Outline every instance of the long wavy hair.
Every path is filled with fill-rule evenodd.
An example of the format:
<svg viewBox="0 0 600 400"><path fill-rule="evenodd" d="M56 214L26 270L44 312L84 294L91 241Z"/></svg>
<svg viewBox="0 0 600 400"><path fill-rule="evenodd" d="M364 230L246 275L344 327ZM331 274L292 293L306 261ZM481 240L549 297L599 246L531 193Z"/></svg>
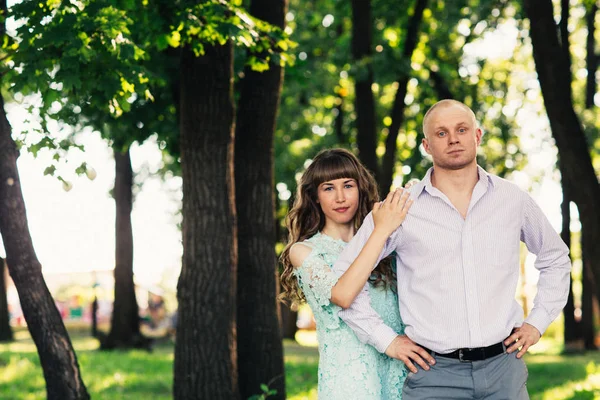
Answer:
<svg viewBox="0 0 600 400"><path fill-rule="evenodd" d="M318 202L318 188L321 183L342 178L354 179L357 183L359 194L359 202L357 211L353 219L355 231L359 229L364 219L379 199L377 184L373 176L360 162L355 155L347 150L339 148L322 150L317 154L301 176L293 205L286 218L286 223L289 233L288 242L280 257L283 268L281 276L282 292L279 297L281 301L290 302L293 307L306 300L293 273L294 269L289 257L290 248L296 243L304 241L322 230L325 226L326 218ZM374 286L390 284L396 277L391 265L390 257L380 262L369 279Z"/></svg>

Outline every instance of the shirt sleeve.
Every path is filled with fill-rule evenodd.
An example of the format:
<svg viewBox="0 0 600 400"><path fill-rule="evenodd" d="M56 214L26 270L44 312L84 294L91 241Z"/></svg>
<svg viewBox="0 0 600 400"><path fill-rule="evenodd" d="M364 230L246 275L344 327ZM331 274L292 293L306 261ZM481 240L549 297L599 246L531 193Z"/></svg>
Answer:
<svg viewBox="0 0 600 400"><path fill-rule="evenodd" d="M536 255L535 268L541 272L537 286L537 293L534 299L534 306L525 322L536 327L542 335L552 321L556 318L565 306L569 290L570 281L571 261L569 257L569 250L561 238L553 228L547 218L539 207L530 196L526 195L521 233L521 239L526 245L529 251Z"/></svg>
<svg viewBox="0 0 600 400"><path fill-rule="evenodd" d="M349 308L340 310L339 315L342 320L354 331L358 339L362 342L371 345L376 348L379 352L384 353L387 348L398 334L390 327L385 324L382 319L371 306L369 294L369 285L368 281ZM374 228L374 221L371 213L369 213L363 222L361 227L353 238L346 247L334 265L334 271L339 277L346 271L362 250ZM382 259L392 253L395 249L395 244L401 234L401 230L397 230L388 239L377 261L372 267L373 270Z"/></svg>

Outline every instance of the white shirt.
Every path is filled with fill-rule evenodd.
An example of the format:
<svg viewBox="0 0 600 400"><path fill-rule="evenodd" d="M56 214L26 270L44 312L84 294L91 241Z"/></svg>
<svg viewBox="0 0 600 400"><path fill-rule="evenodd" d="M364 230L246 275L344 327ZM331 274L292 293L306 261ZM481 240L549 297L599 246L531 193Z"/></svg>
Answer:
<svg viewBox="0 0 600 400"><path fill-rule="evenodd" d="M523 309L514 298L520 270L520 241L524 242L529 251L537 255L535 266L540 272L534 306L526 320L543 334L547 327L559 314L565 305L569 288L571 264L566 246L532 198L512 183L487 173L478 166L479 179L474 189L465 220L442 192L431 185L432 167L423 180L411 187L411 196L415 201L402 225L388 239L379 260L395 251L397 265L398 293L401 317L406 325L406 335L417 343L439 353L448 353L457 349L488 346L502 341L509 336L513 328L523 324ZM368 288L366 284L349 309L340 311L339 315L354 331L359 339L383 353L397 335L370 306ZM341 276L358 255L374 228L373 216L369 214L334 266L334 271Z"/></svg>

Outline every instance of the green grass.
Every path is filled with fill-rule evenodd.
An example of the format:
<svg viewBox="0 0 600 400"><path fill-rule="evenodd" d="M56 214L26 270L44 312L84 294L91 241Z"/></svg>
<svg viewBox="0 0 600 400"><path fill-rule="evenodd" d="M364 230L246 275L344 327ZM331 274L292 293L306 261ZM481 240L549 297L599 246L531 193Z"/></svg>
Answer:
<svg viewBox="0 0 600 400"><path fill-rule="evenodd" d="M115 352L97 352L98 342L87 336L85 331L75 329L71 334L81 367L82 376L93 399L119 400L124 399L171 399L173 351L172 342L157 346L152 353L143 351ZM526 357L529 370L528 388L532 400L600 399L600 352L566 356L558 354L560 349L556 343L545 342L536 347L544 354L531 354ZM45 384L35 348L26 331L17 331L15 343L0 344L0 400L36 400L45 398ZM317 398L316 390L318 355L315 347L309 347L285 341L286 381L289 400L313 400Z"/></svg>

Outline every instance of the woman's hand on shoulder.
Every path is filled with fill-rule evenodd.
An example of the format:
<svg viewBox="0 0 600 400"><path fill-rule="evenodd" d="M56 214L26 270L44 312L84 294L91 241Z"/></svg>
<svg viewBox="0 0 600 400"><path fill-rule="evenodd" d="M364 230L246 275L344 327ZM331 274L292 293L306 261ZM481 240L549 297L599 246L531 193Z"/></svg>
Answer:
<svg viewBox="0 0 600 400"><path fill-rule="evenodd" d="M409 199L410 193L406 189L399 188L389 193L385 200L374 205L373 212L373 218L375 226L375 230L378 230L382 232L387 236L391 235L403 222L414 200Z"/></svg>
<svg viewBox="0 0 600 400"><path fill-rule="evenodd" d="M305 259L309 256L312 251L312 248L308 246L301 243L297 243L290 248L289 254L289 258L294 268L299 268L303 263Z"/></svg>

